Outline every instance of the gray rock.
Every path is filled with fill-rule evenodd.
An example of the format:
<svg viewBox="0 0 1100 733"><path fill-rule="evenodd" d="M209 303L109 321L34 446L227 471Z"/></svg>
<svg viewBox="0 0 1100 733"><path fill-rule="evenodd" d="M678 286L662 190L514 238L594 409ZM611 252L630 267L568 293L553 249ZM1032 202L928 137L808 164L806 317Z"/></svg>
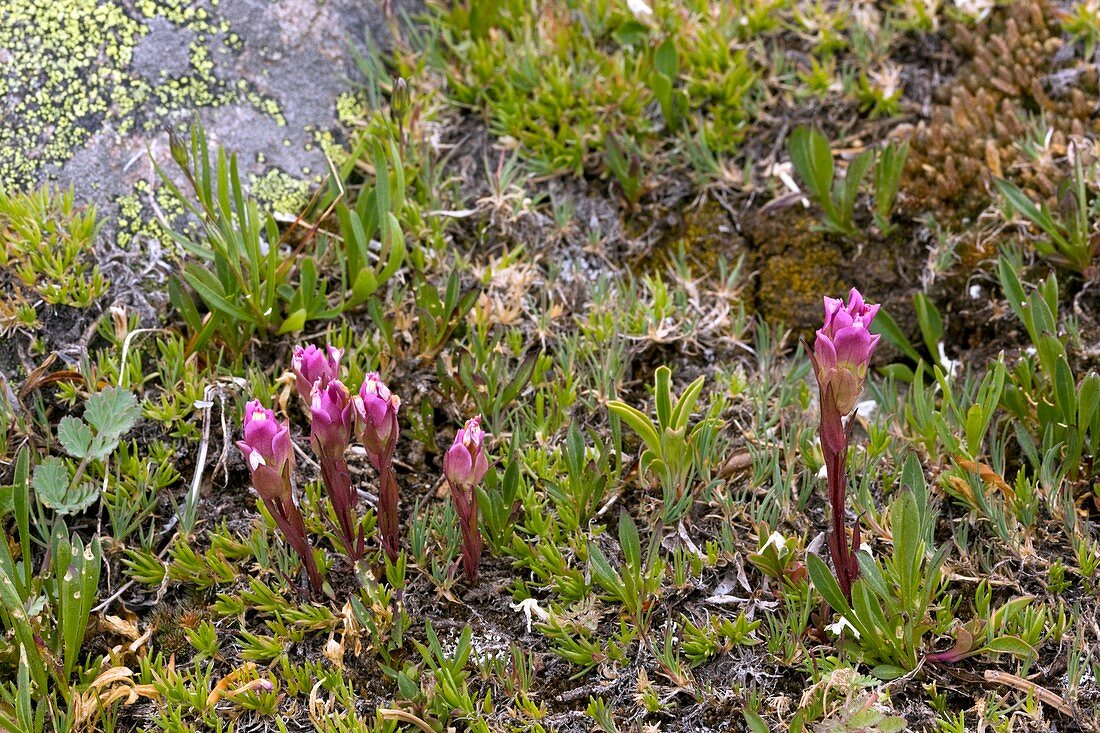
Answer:
<svg viewBox="0 0 1100 733"><path fill-rule="evenodd" d="M167 129L185 130L195 115L202 120L211 143L237 152L242 171L251 181L263 180L274 207L279 187L302 196L326 169L321 141L341 138L337 109L340 96L355 91L363 82L356 58L371 44L388 44L388 22L377 0L70 0L64 3L43 3L38 0L5 0L0 6L0 188L15 190L47 183L74 187L79 199L96 205L107 220L107 233L121 232L119 244L127 246L133 222L115 220L121 208L133 212L135 199L145 205L152 198L157 179L147 152L166 168L173 165L167 152Z"/></svg>

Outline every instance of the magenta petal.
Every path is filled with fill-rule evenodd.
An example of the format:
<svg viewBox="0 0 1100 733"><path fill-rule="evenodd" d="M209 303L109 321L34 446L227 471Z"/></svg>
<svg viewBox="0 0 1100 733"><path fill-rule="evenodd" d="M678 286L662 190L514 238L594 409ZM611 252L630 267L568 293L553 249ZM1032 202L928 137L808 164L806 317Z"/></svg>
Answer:
<svg viewBox="0 0 1100 733"><path fill-rule="evenodd" d="M881 335L875 334L871 336L871 338L868 347L868 361L872 355L881 339Z"/></svg>
<svg viewBox="0 0 1100 733"><path fill-rule="evenodd" d="M376 429L385 423L389 407L389 403L377 395L368 395L364 401L364 405L367 419Z"/></svg>
<svg viewBox="0 0 1100 733"><path fill-rule="evenodd" d="M865 326L870 326L881 306L877 304L866 306L863 312L862 319Z"/></svg>
<svg viewBox="0 0 1100 733"><path fill-rule="evenodd" d="M464 486L472 483L471 479L472 459L468 450L462 444L452 445L444 456L443 465L445 476L450 483L456 486Z"/></svg>
<svg viewBox="0 0 1100 733"><path fill-rule="evenodd" d="M473 475L471 479L471 484L477 484L481 482L488 470L488 461L484 452L479 450L477 454L476 460L473 466Z"/></svg>
<svg viewBox="0 0 1100 733"><path fill-rule="evenodd" d="M272 450L271 454L272 462L276 465L281 466L293 460L293 445L288 426L283 426L272 438L271 446Z"/></svg>
<svg viewBox="0 0 1100 733"><path fill-rule="evenodd" d="M836 350L837 364L853 364L866 365L870 358L871 336L865 328L858 326L851 326L843 329L838 330L834 338L834 346Z"/></svg>
<svg viewBox="0 0 1100 733"><path fill-rule="evenodd" d="M251 422L244 429L244 441L263 456L266 461L271 461L274 453L273 443L278 432L278 424L273 420L264 419Z"/></svg>
<svg viewBox="0 0 1100 733"><path fill-rule="evenodd" d="M823 331L818 330L814 346L814 355L817 360L819 369L824 372L835 367L837 360L837 353L833 342Z"/></svg>
<svg viewBox="0 0 1100 733"><path fill-rule="evenodd" d="M236 441L236 445L241 452L246 464L249 464L249 458L254 449L244 441ZM251 473L251 465L248 466Z"/></svg>
<svg viewBox="0 0 1100 733"><path fill-rule="evenodd" d="M848 312L854 315L860 313L864 308L864 300L861 294L854 286L850 291L848 301Z"/></svg>
<svg viewBox="0 0 1100 733"><path fill-rule="evenodd" d="M850 327L854 322L852 315L846 311L842 310L835 315L830 325L831 326L830 330L835 342L835 335L842 329Z"/></svg>

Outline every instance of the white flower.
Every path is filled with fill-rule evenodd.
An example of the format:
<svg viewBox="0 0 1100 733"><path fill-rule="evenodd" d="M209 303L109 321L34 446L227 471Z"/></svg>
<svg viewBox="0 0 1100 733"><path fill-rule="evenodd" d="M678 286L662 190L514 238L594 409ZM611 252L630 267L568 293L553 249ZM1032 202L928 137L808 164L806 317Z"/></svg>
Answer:
<svg viewBox="0 0 1100 733"><path fill-rule="evenodd" d="M776 531L774 531L770 536L759 552L763 552L770 546L774 545L779 553L786 549L786 544L787 540L783 535Z"/></svg>
<svg viewBox="0 0 1100 733"><path fill-rule="evenodd" d="M854 636L858 639L860 635L857 629L850 623L846 617L841 616L838 622L826 626L826 630L839 637L843 632L845 628L850 629Z"/></svg>
<svg viewBox="0 0 1100 733"><path fill-rule="evenodd" d="M541 621L546 622L550 617L550 613L540 607L537 600L533 598L528 598L521 601L517 604L509 604L511 609L518 612L522 612L526 617L527 632L530 633L532 629L533 617L537 617Z"/></svg>
<svg viewBox="0 0 1100 733"><path fill-rule="evenodd" d="M634 14L637 19L641 19L642 16L649 16L653 15L652 8L643 0L627 0L627 4L630 11Z"/></svg>
<svg viewBox="0 0 1100 733"><path fill-rule="evenodd" d="M947 357L944 344L942 341L937 344L938 348L940 364L944 367L947 377L953 377L956 373L961 365L961 362L956 360L952 360Z"/></svg>
<svg viewBox="0 0 1100 733"><path fill-rule="evenodd" d="M974 20L981 20L991 11L995 4L994 0L955 0L956 7L964 14Z"/></svg>

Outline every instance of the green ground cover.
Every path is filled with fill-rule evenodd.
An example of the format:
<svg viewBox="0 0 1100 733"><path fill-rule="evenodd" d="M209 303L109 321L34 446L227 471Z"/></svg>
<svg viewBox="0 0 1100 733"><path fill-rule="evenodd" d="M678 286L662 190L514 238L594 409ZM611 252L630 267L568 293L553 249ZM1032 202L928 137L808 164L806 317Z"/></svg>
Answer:
<svg viewBox="0 0 1100 733"><path fill-rule="evenodd" d="M97 258L98 216L62 191L7 190L0 197L0 524L0 730L642 731L1096 730L1100 724L1100 280L1095 48L1100 22L1094 3L832 3L792 1L472 0L429 7L409 25L395 18L396 46L362 62L370 80L345 109L349 144L294 221L242 187L232 152L212 149L198 126L161 161L162 192L191 217L188 227L154 220L172 275L160 283L147 251L124 263ZM846 297L853 286L872 304L878 343L840 455L821 442L818 424L835 394L820 395L810 357L826 297ZM294 348L308 343L342 350L335 391L352 445L325 436ZM121 265L143 274L146 292L168 291L154 323L114 281ZM257 421L289 426L278 445ZM846 497L836 502L837 465L847 470ZM382 428L396 408L397 442ZM397 485L398 523L386 502Z"/></svg>

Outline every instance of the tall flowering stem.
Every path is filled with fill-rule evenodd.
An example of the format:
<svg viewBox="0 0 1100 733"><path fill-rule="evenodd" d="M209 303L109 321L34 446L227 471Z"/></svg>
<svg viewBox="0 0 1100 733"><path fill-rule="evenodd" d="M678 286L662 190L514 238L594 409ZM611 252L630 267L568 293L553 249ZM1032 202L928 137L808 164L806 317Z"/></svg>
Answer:
<svg viewBox="0 0 1100 733"><path fill-rule="evenodd" d="M338 379L332 379L323 387L317 382L312 390L310 407L311 419L311 445L319 461L323 482L329 495L338 524L338 532L346 553L353 562L362 558L365 552L365 542L362 528L359 524L356 507L358 495L352 483L345 455L351 439L355 422L355 411L349 391Z"/></svg>
<svg viewBox="0 0 1100 733"><path fill-rule="evenodd" d="M265 408L257 399L246 404L243 440L236 442L248 465L253 486L288 542L302 558L312 587L318 591L322 585L322 579L316 564L300 510L294 499L292 482L293 462L293 449L287 425L277 421L273 412Z"/></svg>
<svg viewBox="0 0 1100 733"><path fill-rule="evenodd" d="M377 509L379 529L382 547L391 561L397 561L399 545L399 496L393 460L399 429L397 414L400 404L399 397L391 393L377 372L371 372L366 375L358 395L354 399L357 429L369 460L379 474L380 485Z"/></svg>
<svg viewBox="0 0 1100 733"><path fill-rule="evenodd" d="M462 534L462 556L465 574L471 583L476 580L483 542L478 525L478 509L477 488L488 469L488 459L483 446L485 434L480 425L480 417L475 417L467 422L458 432L452 445L443 458L444 473L451 491Z"/></svg>
<svg viewBox="0 0 1100 733"><path fill-rule="evenodd" d="M811 357L819 389L820 415L819 435L826 466L831 525L828 546L839 586L847 599L851 601L852 584L858 574L858 564L853 550L861 545L858 521L853 528L852 542L849 546L845 525L845 512L847 481L846 460L851 434L851 423L845 426L845 418L850 416L863 389L871 357L881 337L871 334L869 328L880 306L866 304L858 290L852 288L846 305L841 299L824 297L825 323L817 332Z"/></svg>

